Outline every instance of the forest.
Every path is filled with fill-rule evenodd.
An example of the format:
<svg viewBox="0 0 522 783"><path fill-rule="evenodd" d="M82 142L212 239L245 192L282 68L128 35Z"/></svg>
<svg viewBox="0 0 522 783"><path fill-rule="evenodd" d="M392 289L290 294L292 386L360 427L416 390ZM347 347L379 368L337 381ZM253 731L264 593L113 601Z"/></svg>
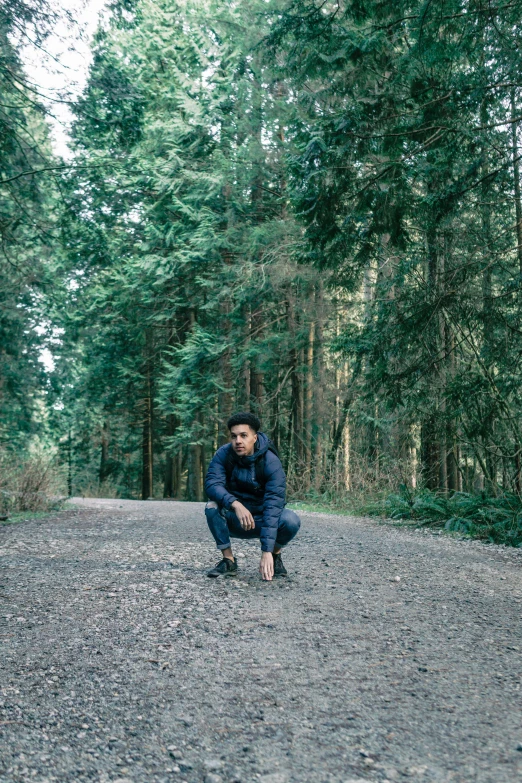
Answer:
<svg viewBox="0 0 522 783"><path fill-rule="evenodd" d="M520 125L522 121L522 4L514 0L241 0L114 0L108 4L92 43L92 62L85 91L74 102L69 161L52 152L49 118L52 110L27 76L19 51L25 36L43 48L59 12L44 0L6 0L0 9L0 490L4 507L49 484L58 495L203 500L203 478L213 451L227 439L225 421L236 409L254 411L279 450L288 478L289 498L444 524L451 529L517 545L522 542L522 218ZM52 354L52 369L40 361L44 349Z"/></svg>

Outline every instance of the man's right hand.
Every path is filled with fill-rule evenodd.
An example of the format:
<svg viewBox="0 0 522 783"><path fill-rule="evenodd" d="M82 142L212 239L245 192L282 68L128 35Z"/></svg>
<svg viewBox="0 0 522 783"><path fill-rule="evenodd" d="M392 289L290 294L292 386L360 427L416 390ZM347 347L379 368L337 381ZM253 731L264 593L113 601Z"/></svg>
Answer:
<svg viewBox="0 0 522 783"><path fill-rule="evenodd" d="M238 501L234 501L232 505L232 509L235 513L238 518L242 528L245 530L252 530L255 526L255 522L252 515L248 509L242 504Z"/></svg>

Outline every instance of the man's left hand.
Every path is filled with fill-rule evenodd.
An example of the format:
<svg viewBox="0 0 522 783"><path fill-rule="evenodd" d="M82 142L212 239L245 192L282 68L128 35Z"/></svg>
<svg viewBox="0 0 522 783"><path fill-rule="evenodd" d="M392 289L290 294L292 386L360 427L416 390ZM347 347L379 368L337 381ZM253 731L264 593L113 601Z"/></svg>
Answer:
<svg viewBox="0 0 522 783"><path fill-rule="evenodd" d="M263 552L261 558L259 570L261 575L262 579L266 581L271 581L273 577L274 573L274 564L273 557L272 553L268 552Z"/></svg>

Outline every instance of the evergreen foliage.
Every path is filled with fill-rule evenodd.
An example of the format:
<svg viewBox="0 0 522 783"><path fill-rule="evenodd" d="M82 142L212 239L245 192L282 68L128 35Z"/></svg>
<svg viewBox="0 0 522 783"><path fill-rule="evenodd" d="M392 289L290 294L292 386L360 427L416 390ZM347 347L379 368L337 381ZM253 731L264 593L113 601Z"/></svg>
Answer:
<svg viewBox="0 0 522 783"><path fill-rule="evenodd" d="M57 162L52 160L44 109L34 88L26 78L13 41L22 40L28 26L32 27L37 43L41 42L53 17L45 4L18 2L3 4L0 10L0 175L0 448L6 445L15 450L23 450L31 439L45 430L45 396L46 379L37 355L43 346L42 336L50 325L42 300L51 281L51 255L57 244L56 217L54 211L57 189L51 176Z"/></svg>
<svg viewBox="0 0 522 783"><path fill-rule="evenodd" d="M256 411L279 449L295 496L381 495L403 484L416 496L413 506L396 495L388 508L487 530L492 539L518 542L516 501L522 491L521 375L522 209L520 182L520 7L482 1L326 3L304 0L197 1L115 0L93 43L93 61L86 90L76 104L73 134L74 166L61 176L59 194L49 172L19 176L24 166L52 168L41 107L33 101L4 111L2 230L6 258L15 246L20 260L0 288L9 301L0 324L13 358L2 370L3 441L39 430L35 401L46 387L47 421L62 449L72 492L203 499L202 478L212 451L226 439L224 423L236 408ZM11 3L12 13L1 16L4 84L21 69L9 39L10 20L44 11ZM49 379L37 373L38 322L61 340L52 346L57 368Z"/></svg>

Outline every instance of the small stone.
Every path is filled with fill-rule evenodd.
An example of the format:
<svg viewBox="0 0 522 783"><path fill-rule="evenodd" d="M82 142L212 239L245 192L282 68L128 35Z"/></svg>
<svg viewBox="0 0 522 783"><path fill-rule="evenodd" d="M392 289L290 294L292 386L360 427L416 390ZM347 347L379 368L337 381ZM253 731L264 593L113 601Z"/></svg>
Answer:
<svg viewBox="0 0 522 783"><path fill-rule="evenodd" d="M401 581L401 577L399 576L395 576L389 581L399 582Z"/></svg>
<svg viewBox="0 0 522 783"><path fill-rule="evenodd" d="M209 773L205 776L204 781L204 783L222 783L222 778L218 775L213 773Z"/></svg>
<svg viewBox="0 0 522 783"><path fill-rule="evenodd" d="M259 779L259 783L286 783L288 777L283 773L277 772L279 773L274 773L266 775L261 776Z"/></svg>
<svg viewBox="0 0 522 783"><path fill-rule="evenodd" d="M208 759L203 761L203 765L207 770L212 771L218 770L223 768L224 764L220 759Z"/></svg>
<svg viewBox="0 0 522 783"><path fill-rule="evenodd" d="M522 743L519 743L516 748L517 751L522 752Z"/></svg>

